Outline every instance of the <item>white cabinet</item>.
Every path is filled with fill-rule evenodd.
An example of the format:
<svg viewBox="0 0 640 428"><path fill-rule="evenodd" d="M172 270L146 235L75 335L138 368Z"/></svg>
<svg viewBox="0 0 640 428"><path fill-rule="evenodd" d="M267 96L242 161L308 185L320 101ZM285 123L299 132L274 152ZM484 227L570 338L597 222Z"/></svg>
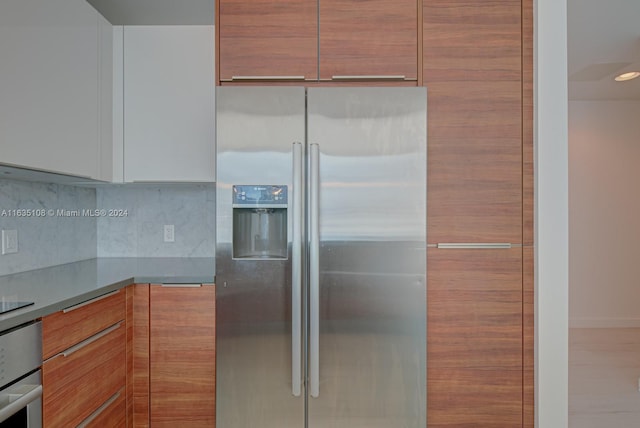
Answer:
<svg viewBox="0 0 640 428"><path fill-rule="evenodd" d="M101 114L104 106L108 111L111 95L110 76L102 76L100 71L112 68L110 55L102 55L101 49L112 49L103 43L106 34L110 40L110 25L85 0L1 0L0 8L0 163L101 179L109 179L110 170L106 175L101 160L101 151L111 144L110 137L102 131L112 125L103 123L111 119Z"/></svg>
<svg viewBox="0 0 640 428"><path fill-rule="evenodd" d="M214 103L215 89L214 56L214 26L123 26L124 63L124 102L123 145L124 181L215 182L215 122Z"/></svg>

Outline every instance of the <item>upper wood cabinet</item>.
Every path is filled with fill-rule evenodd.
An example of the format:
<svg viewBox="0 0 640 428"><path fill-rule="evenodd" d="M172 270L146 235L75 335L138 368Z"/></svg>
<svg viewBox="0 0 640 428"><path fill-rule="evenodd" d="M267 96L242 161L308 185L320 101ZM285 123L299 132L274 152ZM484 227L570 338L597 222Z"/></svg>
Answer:
<svg viewBox="0 0 640 428"><path fill-rule="evenodd" d="M317 80L317 0L219 0L219 21L218 27L219 35L219 81L241 80L244 78L285 77Z"/></svg>
<svg viewBox="0 0 640 428"><path fill-rule="evenodd" d="M218 4L219 60L218 78L220 82L267 81L340 81L418 81L418 0L369 0L365 2L354 0L297 0L275 1L220 0Z"/></svg>
<svg viewBox="0 0 640 428"><path fill-rule="evenodd" d="M418 71L418 2L414 0L370 0L366 1L346 0L319 0L319 43L320 49L319 60L320 80L334 80L342 77L365 78L370 77L374 80L391 79L406 80L416 80Z"/></svg>
<svg viewBox="0 0 640 428"><path fill-rule="evenodd" d="M491 242L522 243L523 187L523 132L522 5L520 0L430 0L424 2L423 19L423 80L428 89L428 238L430 243L449 242Z"/></svg>

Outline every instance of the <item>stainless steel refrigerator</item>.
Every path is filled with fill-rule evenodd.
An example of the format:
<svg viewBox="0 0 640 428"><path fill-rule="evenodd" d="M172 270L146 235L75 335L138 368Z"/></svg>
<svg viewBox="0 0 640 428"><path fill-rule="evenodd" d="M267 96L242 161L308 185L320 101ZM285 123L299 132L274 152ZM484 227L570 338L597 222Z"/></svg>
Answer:
<svg viewBox="0 0 640 428"><path fill-rule="evenodd" d="M426 88L302 87L219 87L216 96L217 111L216 268L217 298L217 428L426 428Z"/></svg>

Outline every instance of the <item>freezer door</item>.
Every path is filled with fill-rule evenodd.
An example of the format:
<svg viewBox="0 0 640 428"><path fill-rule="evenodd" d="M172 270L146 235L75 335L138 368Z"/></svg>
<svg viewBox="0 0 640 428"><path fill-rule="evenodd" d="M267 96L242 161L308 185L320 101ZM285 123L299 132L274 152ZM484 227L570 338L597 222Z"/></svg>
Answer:
<svg viewBox="0 0 640 428"><path fill-rule="evenodd" d="M302 383L302 338L300 334L292 335L292 329L300 331L300 296L292 303L292 234L294 209L293 174L293 146L301 148L305 137L305 91L299 87L219 87L217 94L217 163L216 214L217 352L217 387L216 426L223 428L262 428L304 427L305 396ZM287 254L269 255L261 259L259 250L273 234L265 232L281 225L275 221L287 222ZM245 228L234 237L249 240L248 248L255 244L250 257L243 253L234 259L232 253L233 226ZM261 196L270 189L280 193L272 195L274 204L262 205ZM236 215L233 214L233 186L247 193L236 198ZM285 206L279 196L286 193L288 198ZM296 329L292 324L292 312L296 312ZM246 237L249 229L254 236ZM288 192L281 192L286 185ZM249 202L255 202L255 210Z"/></svg>
<svg viewBox="0 0 640 428"><path fill-rule="evenodd" d="M312 189L317 179L318 196L317 227L318 241L317 260L313 260L314 240L310 243L310 272L318 271L317 290L314 290L314 278L310 279L310 306L308 427L313 428L425 428L426 421L426 88L309 88L308 93L308 140L310 147L309 175ZM309 234L313 239L315 223L313 192L311 192L309 219Z"/></svg>

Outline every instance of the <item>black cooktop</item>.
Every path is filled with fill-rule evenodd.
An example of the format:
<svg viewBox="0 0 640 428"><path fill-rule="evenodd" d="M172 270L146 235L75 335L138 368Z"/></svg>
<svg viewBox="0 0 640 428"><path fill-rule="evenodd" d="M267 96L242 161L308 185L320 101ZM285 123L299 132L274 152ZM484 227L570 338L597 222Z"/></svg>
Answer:
<svg viewBox="0 0 640 428"><path fill-rule="evenodd" d="M35 302L19 301L4 301L0 300L0 314L1 314L35 304L33 303Z"/></svg>

